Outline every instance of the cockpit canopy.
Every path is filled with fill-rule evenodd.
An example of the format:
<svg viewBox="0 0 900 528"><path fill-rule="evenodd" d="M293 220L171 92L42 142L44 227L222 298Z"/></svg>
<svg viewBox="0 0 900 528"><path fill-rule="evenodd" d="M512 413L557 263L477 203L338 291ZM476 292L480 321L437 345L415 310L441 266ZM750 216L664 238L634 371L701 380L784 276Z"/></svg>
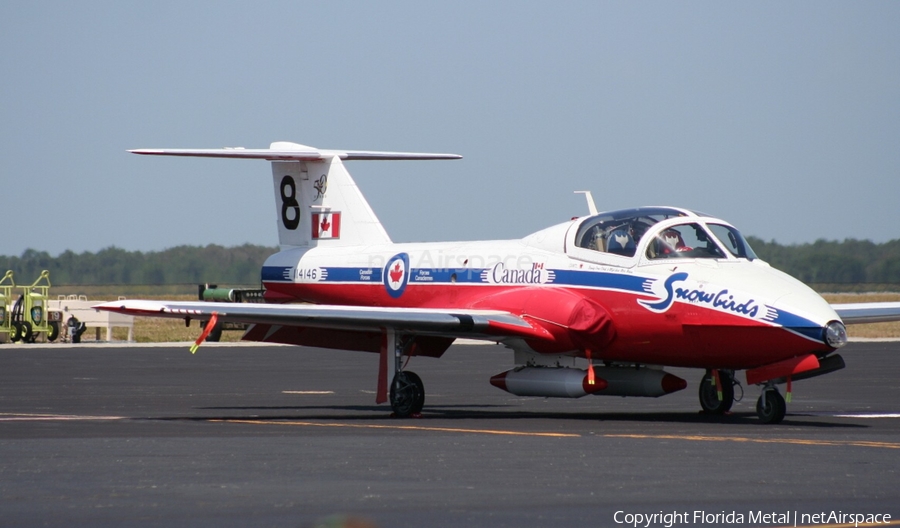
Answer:
<svg viewBox="0 0 900 528"><path fill-rule="evenodd" d="M585 219L579 227L575 236L576 247L624 257L633 257L649 231L653 238L646 245L646 257L651 260L667 258L705 258L726 259L728 254L736 258L754 259L758 258L737 229L722 222L713 220L703 213L667 207L644 207L603 213ZM657 223L683 217L683 222L665 222L669 226L659 230L652 229Z"/></svg>

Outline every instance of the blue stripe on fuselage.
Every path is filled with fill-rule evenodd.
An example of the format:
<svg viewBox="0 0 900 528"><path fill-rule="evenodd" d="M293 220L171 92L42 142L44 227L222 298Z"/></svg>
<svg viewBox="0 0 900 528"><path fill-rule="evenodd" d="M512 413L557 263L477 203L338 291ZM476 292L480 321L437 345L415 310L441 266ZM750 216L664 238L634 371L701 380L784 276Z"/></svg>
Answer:
<svg viewBox="0 0 900 528"><path fill-rule="evenodd" d="M438 283L482 283L487 282L482 277L483 269L472 269L468 268L456 269L443 269L415 268L411 270L409 282L417 284Z"/></svg>
<svg viewBox="0 0 900 528"><path fill-rule="evenodd" d="M823 328L812 321L797 315L766 305L766 307L770 312L775 311L775 317L767 317L766 320L802 335L812 340L822 342L823 340Z"/></svg>
<svg viewBox="0 0 900 528"><path fill-rule="evenodd" d="M280 282L291 282L293 277L293 267L275 266L264 266L261 271L261 281Z"/></svg>
<svg viewBox="0 0 900 528"><path fill-rule="evenodd" d="M645 284L656 279L627 274L571 270L550 270L552 279L548 284L619 290L647 294ZM413 268L410 273L409 282L415 284L487 284L486 274L491 268L474 269L470 268L455 269L437 268ZM338 282L343 283L373 283L382 282L384 271L380 268L342 267L324 267L321 281L328 283ZM273 282L289 282L293 280L293 267L265 266L262 270L262 280ZM516 283L506 283L511 286Z"/></svg>
<svg viewBox="0 0 900 528"><path fill-rule="evenodd" d="M556 273L550 284L568 286L575 286L608 289L646 293L644 285L647 281L655 279L627 274L570 270L548 270ZM490 268L477 269L413 268L408 282L416 284L442 284L457 283L480 284L488 283L484 275ZM365 283L382 281L383 270L379 268L341 267L325 267L324 282L358 282ZM263 268L262 277L264 281L290 281L292 268L268 266Z"/></svg>
<svg viewBox="0 0 900 528"><path fill-rule="evenodd" d="M635 292L643 294L647 293L644 288L644 283L649 279L645 277L627 274L600 272L569 270L553 270L555 273L555 278L552 283L558 285L575 286L579 286Z"/></svg>
<svg viewBox="0 0 900 528"><path fill-rule="evenodd" d="M355 282L368 283L373 282L378 283L382 282L382 268L359 268L337 267L325 267L326 275L324 282Z"/></svg>

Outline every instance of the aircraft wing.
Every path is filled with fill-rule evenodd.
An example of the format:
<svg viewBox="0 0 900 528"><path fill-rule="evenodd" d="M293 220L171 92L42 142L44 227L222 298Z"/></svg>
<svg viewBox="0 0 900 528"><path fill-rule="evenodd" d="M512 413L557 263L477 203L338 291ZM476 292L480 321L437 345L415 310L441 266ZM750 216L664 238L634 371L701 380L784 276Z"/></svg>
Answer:
<svg viewBox="0 0 900 528"><path fill-rule="evenodd" d="M219 321L312 328L363 331L377 331L388 328L410 333L448 337L462 337L487 339L501 337L517 337L539 339L553 339L545 329L509 312L492 310L362 307L350 306L303 304L265 304L136 300L118 300L97 305L93 308L129 315L173 318L210 319L215 312Z"/></svg>
<svg viewBox="0 0 900 528"><path fill-rule="evenodd" d="M873 303L862 303L832 304L831 306L837 313L845 324L872 323L883 322L900 321L900 302L877 302Z"/></svg>

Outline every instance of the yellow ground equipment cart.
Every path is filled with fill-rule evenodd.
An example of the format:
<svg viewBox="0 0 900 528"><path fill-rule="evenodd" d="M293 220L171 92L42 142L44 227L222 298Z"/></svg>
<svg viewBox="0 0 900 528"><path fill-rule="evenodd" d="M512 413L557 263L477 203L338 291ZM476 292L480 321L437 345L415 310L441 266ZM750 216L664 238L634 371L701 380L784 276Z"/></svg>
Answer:
<svg viewBox="0 0 900 528"><path fill-rule="evenodd" d="M28 343L33 343L39 334L44 333L48 341L55 341L59 335L62 313L57 311L48 311L48 307L50 283L48 270L44 270L36 281L30 286L20 288L24 291L13 307L11 316L15 334L12 338L13 342L19 340Z"/></svg>
<svg viewBox="0 0 900 528"><path fill-rule="evenodd" d="M9 269L0 281L0 334L6 333L11 341L17 334L17 328L12 325L12 319L10 311L10 304L12 301L12 291L15 287L13 276L13 271Z"/></svg>

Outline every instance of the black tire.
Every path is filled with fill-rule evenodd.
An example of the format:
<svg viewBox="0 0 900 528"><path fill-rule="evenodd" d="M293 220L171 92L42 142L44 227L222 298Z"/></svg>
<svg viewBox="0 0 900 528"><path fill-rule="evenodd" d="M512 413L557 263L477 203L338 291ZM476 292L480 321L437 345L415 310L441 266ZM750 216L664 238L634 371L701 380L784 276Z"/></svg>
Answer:
<svg viewBox="0 0 900 528"><path fill-rule="evenodd" d="M396 374L390 388L390 400L393 413L397 417L404 418L409 416L421 412L424 402L424 388L420 378L415 373L403 371Z"/></svg>
<svg viewBox="0 0 900 528"><path fill-rule="evenodd" d="M34 343L35 337L31 323L27 321L21 321L19 324L19 337L23 343Z"/></svg>
<svg viewBox="0 0 900 528"><path fill-rule="evenodd" d="M756 410L761 423L768 424L777 424L782 422L786 414L786 403L782 395L777 390L765 390L758 400Z"/></svg>
<svg viewBox="0 0 900 528"><path fill-rule="evenodd" d="M80 343L82 334L86 331L87 328L85 323L76 321L75 332L71 337L72 339L72 343Z"/></svg>
<svg viewBox="0 0 900 528"><path fill-rule="evenodd" d="M415 384L418 390L418 396L415 404L413 407L413 414L420 414L424 406L425 396L424 385L421 379L418 375L413 372L406 372L407 375L410 381Z"/></svg>
<svg viewBox="0 0 900 528"><path fill-rule="evenodd" d="M730 372L720 370L718 371L722 393L722 401L719 400L713 376L711 371L707 371L701 381L699 389L699 400L704 413L721 415L727 413L731 409L734 402L734 387L733 378Z"/></svg>
<svg viewBox="0 0 900 528"><path fill-rule="evenodd" d="M21 338L21 326L19 322L13 322L11 327L10 338L11 342L18 342Z"/></svg>
<svg viewBox="0 0 900 528"><path fill-rule="evenodd" d="M211 342L219 342L221 339L223 331L222 322L217 322L214 326L209 334L206 339L206 341Z"/></svg>
<svg viewBox="0 0 900 528"><path fill-rule="evenodd" d="M47 339L51 342L55 341L59 336L60 332L60 328L58 323L54 321L49 323L49 330L47 333Z"/></svg>

